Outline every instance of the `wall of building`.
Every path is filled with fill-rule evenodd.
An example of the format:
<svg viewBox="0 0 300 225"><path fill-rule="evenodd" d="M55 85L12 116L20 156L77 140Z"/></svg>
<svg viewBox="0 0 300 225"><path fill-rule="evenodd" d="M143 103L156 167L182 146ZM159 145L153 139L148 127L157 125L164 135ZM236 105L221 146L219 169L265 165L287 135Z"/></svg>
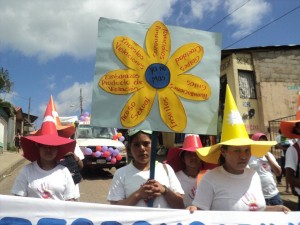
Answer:
<svg viewBox="0 0 300 225"><path fill-rule="evenodd" d="M261 118L260 111L258 105L258 99L243 99L240 97L240 93L238 73L239 70L249 71L253 72L252 56L248 53L238 53L236 54L232 54L223 59L221 63L221 76L227 75L227 81L240 113L243 119L243 121L247 130L248 134L253 134L257 132L263 131L263 127L261 127L260 118ZM256 112L252 115L250 112Z"/></svg>
<svg viewBox="0 0 300 225"><path fill-rule="evenodd" d="M263 123L266 128L268 125L268 121L288 116L295 115L297 108L297 97L300 90L300 47L282 48L278 48L276 47L252 52L254 69L256 74L257 89L260 96L260 104L263 114Z"/></svg>

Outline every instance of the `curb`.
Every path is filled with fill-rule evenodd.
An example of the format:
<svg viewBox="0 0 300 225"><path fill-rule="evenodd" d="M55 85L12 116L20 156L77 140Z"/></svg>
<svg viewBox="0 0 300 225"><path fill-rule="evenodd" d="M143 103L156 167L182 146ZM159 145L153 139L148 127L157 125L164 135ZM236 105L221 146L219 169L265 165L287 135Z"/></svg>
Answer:
<svg viewBox="0 0 300 225"><path fill-rule="evenodd" d="M17 161L10 166L6 168L2 171L0 171L0 182L8 176L10 176L12 171L14 170L20 165L26 161L26 159L25 158L21 158L21 159Z"/></svg>

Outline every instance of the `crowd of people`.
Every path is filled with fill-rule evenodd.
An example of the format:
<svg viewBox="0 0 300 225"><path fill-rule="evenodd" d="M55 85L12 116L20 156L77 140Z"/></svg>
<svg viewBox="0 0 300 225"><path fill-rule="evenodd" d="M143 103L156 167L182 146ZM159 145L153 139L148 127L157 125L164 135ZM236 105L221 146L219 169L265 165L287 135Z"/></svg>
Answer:
<svg viewBox="0 0 300 225"><path fill-rule="evenodd" d="M198 134L186 134L184 139L183 146L169 150L166 161L162 162L154 161L155 175L151 178L151 157L156 149L152 147L153 132L149 130L128 130L128 151L132 154L132 159L129 164L116 170L107 196L108 203L115 205L183 209L189 210L191 214L197 210L244 211L281 211L285 213L291 210L284 205L279 193L276 182L284 171L287 182L294 194L300 194L300 180L297 176L300 156L300 139L296 139L296 143L287 148L286 140L269 141L265 133L256 133L250 138L241 118L234 121L226 119L231 112L238 111L229 88L227 86L221 137L220 142L210 146L203 146ZM51 111L51 107L47 107L42 125L37 135L21 137L21 145L25 158L32 162L23 168L16 179L12 189L12 194L19 196L70 201L78 201L80 196L78 184L82 178L72 177L70 168L62 162L71 156L78 167L82 168L83 155L78 153L78 147L75 140L68 135L63 136L63 129L58 129ZM286 132L286 127L282 125L281 129L286 137L300 138L300 120L290 125L291 135ZM270 150L272 146L285 150L285 167L281 167Z"/></svg>

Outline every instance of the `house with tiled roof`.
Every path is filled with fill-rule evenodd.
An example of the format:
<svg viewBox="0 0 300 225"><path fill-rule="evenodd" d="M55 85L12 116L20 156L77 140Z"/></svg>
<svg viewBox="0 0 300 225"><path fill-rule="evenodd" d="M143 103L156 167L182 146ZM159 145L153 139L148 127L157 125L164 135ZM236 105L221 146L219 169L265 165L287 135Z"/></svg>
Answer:
<svg viewBox="0 0 300 225"><path fill-rule="evenodd" d="M18 130L22 135L28 135L31 131L35 130L33 123L38 117L33 115L29 115L23 112L21 107L15 107L14 109L15 111L13 115L8 112L6 108L0 107L0 153L1 153L6 150L12 149L15 145L14 140L15 140L15 136Z"/></svg>

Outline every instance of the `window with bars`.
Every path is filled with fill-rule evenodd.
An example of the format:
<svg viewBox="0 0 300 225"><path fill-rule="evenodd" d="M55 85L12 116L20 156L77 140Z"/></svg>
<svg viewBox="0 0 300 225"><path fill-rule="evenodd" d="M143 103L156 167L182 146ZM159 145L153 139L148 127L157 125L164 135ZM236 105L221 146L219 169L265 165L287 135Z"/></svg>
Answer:
<svg viewBox="0 0 300 225"><path fill-rule="evenodd" d="M243 99L256 99L255 80L253 71L238 70L238 76L239 88L240 98Z"/></svg>

